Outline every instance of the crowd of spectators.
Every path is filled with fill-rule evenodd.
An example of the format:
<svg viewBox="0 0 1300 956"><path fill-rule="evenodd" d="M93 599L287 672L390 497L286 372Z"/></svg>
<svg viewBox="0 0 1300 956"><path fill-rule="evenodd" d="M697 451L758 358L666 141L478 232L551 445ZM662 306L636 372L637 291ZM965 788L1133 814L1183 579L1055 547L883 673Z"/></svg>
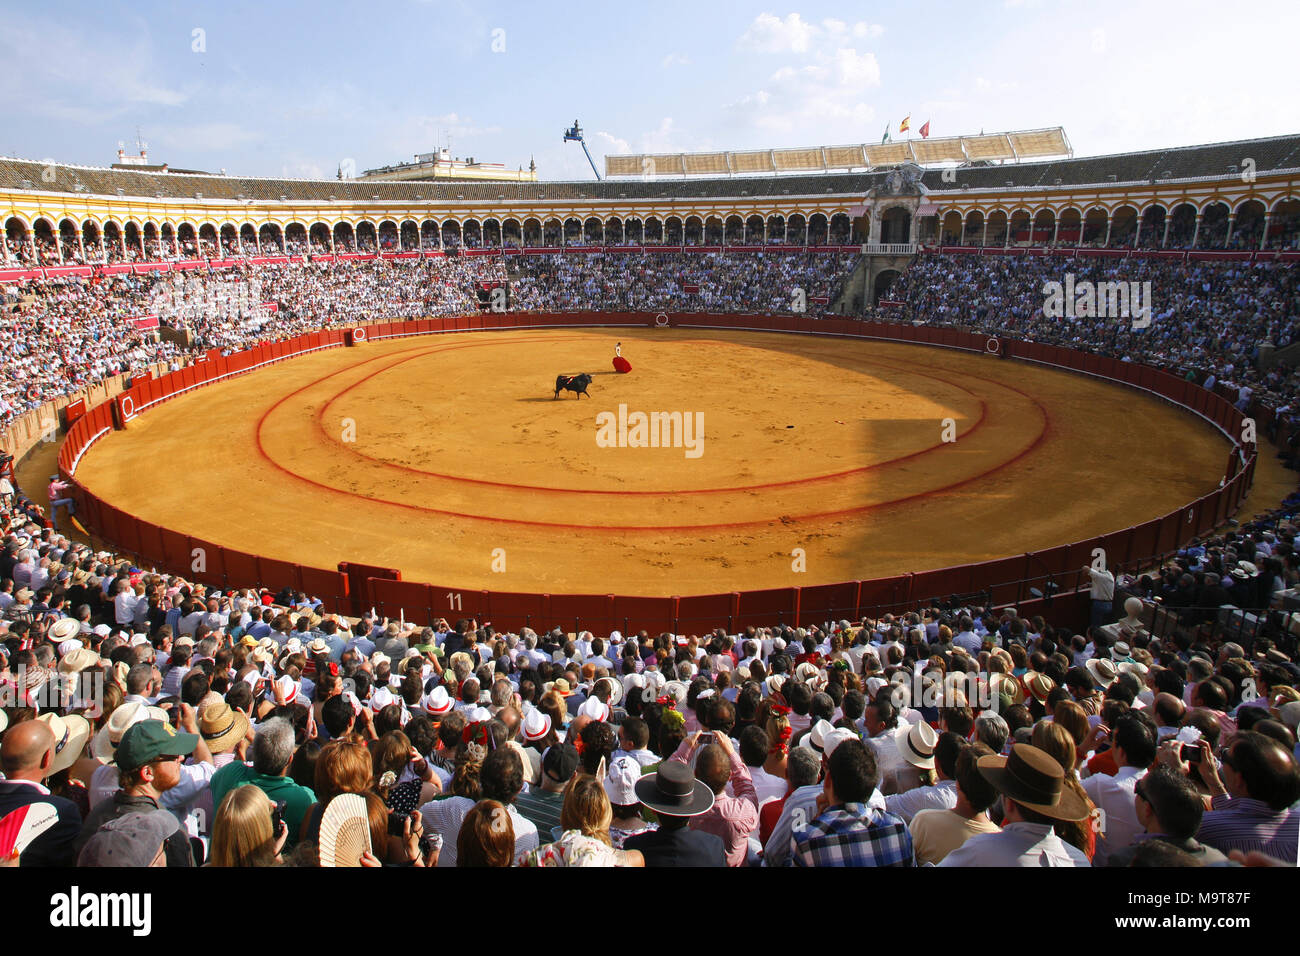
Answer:
<svg viewBox="0 0 1300 956"><path fill-rule="evenodd" d="M937 608L797 629L782 625L702 634L503 632L470 618L422 627L367 614L357 619L326 613L317 599L293 590L213 589L179 577L155 574L61 537L32 512L4 511L0 571L0 816L38 802L51 805L56 822L4 864L26 866L313 866L334 863L334 801L350 801L367 820L369 844L348 860L363 867L542 866L1105 866L1296 865L1300 804L1296 733L1300 712L1295 646L1260 637L1245 647L1194 627L1153 637L1141 596L1086 633L983 607ZM1255 568L1233 598L1258 608L1300 581L1293 510L1180 552L1163 577L1188 576L1196 588L1218 586L1218 571ZM1151 576L1120 585L1159 591Z"/></svg>
<svg viewBox="0 0 1300 956"><path fill-rule="evenodd" d="M1063 346L1169 368L1209 386L1225 381L1239 387L1239 402L1257 396L1282 411L1294 409L1300 388L1294 365L1280 365L1264 372L1257 367L1261 345L1282 349L1300 339L1300 270L1293 263L1188 261L1149 259L953 255L921 254L889 288L884 298L902 305L878 306L868 312L875 319L964 327L994 335ZM1065 283L1067 274L1073 276L1074 288L1082 291L1085 283L1150 283L1150 325L1137 329L1132 317L1085 315L1050 316L1044 311L1050 295L1045 283Z"/></svg>
<svg viewBox="0 0 1300 956"><path fill-rule="evenodd" d="M793 253L619 254L521 256L510 261L513 306L528 310L680 311L693 309L728 312L790 313L796 309L796 291L802 291L802 307L810 315L823 314L856 261L856 256L836 253Z"/></svg>
<svg viewBox="0 0 1300 956"><path fill-rule="evenodd" d="M228 352L312 330L362 322L474 313L488 304L486 289L508 283L510 310L623 309L715 309L723 311L795 311L795 290L802 289L807 312L819 315L851 267L851 257L838 255L652 254L568 256L461 256L399 260L308 262L161 273L72 276L0 284L0 345L9 357L0 379L0 422L116 374L138 372L157 362L179 363L185 356L217 347ZM179 345L174 337L137 329L131 319L156 315L163 326L190 332L189 345Z"/></svg>
<svg viewBox="0 0 1300 956"><path fill-rule="evenodd" d="M1295 732L1300 719L1300 673L1291 629L1235 644L1209 625L1220 603L1263 612L1300 588L1294 500L1268 519L1186 549L1157 573L1119 582L1133 597L1082 633L982 607L931 609L801 629L779 626L698 635L501 633L470 618L420 627L374 617L341 618L304 593L212 589L73 544L50 527L45 508L4 486L0 558L0 815L38 801L54 805L58 821L9 864L315 866L334 799L362 798L371 833L361 866L1222 865L1229 861L1296 863L1300 792ZM484 283L509 282L513 308L789 310L792 285L824 297L852 263L837 257L648 254L625 256L478 257L236 268L181 280L171 274L46 280L6 290L6 402L20 410L118 368L183 357L175 346L124 331L123 319L157 306L193 333L194 348L232 348L339 322L476 310ZM893 290L906 316L1247 377L1261 341L1285 346L1294 334L1295 271L1262 265L920 257ZM1152 281L1152 326L1141 331L1098 320L1045 319L1042 283L1070 269L1077 281ZM1158 598L1178 626L1155 637L1147 624ZM1289 378L1257 385L1267 396L1289 401Z"/></svg>

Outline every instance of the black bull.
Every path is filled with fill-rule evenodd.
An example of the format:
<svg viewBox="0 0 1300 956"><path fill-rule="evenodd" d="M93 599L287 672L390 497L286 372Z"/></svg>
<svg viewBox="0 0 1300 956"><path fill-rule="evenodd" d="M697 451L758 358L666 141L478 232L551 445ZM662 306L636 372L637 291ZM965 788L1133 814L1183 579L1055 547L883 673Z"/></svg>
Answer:
<svg viewBox="0 0 1300 956"><path fill-rule="evenodd" d="M592 381L592 376L588 373L584 373L574 376L558 375L556 381L554 398L559 398L560 391L565 390L575 392L579 398L586 394L588 398L587 388Z"/></svg>

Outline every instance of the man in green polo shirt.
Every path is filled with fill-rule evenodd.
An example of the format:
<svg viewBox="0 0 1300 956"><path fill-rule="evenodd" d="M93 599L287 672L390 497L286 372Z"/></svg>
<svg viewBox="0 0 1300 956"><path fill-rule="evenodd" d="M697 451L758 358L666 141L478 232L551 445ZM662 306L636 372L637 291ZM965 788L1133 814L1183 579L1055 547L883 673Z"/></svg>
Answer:
<svg viewBox="0 0 1300 956"><path fill-rule="evenodd" d="M239 762L230 763L216 772L211 781L211 788L214 808L219 808L226 794L232 789L247 784L257 785L272 802L285 802L284 819L289 829L284 851L292 849L297 842L303 819L316 800L313 790L301 786L286 776L295 751L295 735L291 723L283 718L273 718L258 726L252 748L252 766Z"/></svg>

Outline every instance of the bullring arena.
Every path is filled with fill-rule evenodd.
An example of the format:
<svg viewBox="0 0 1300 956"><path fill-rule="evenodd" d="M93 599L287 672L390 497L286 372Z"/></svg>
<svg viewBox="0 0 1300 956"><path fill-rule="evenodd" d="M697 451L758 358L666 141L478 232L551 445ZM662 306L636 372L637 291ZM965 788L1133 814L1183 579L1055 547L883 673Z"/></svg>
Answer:
<svg viewBox="0 0 1300 956"><path fill-rule="evenodd" d="M1216 489L1230 446L1223 435L1190 413L1131 389L979 353L833 337L719 330L611 327L447 333L328 350L202 387L158 405L92 447L77 466L76 479L88 492L150 523L236 549L255 531L262 554L287 562L326 568L343 561L399 569L405 579L449 589L659 596L823 584L946 567L1082 539L1148 521ZM598 447L596 415L619 408L700 414L704 429L697 459L681 447ZM555 371L594 371L590 398L551 394ZM220 437L220 453L191 458L195 433ZM634 370L616 375L608 363L617 339ZM140 481L155 465L186 480ZM1141 421L1141 429L1116 431L1114 421ZM1098 494L1098 489L1124 485L1122 495Z"/></svg>
<svg viewBox="0 0 1300 956"><path fill-rule="evenodd" d="M375 169L315 164L290 95L269 97L282 129L183 162L275 163L302 149L280 178L182 169L126 154L110 168L0 157L0 860L0 865L181 867L908 866L942 894L942 867L1064 866L1295 865L1300 812L1300 134L1077 157L1063 127L948 135L946 117L905 119L858 144L634 154L631 143L680 141L666 118L656 140L621 140L601 174L576 119L560 142L580 143L595 179L555 180L438 151ZM727 70L759 69L779 34L866 43L873 25L760 14L738 40ZM802 66L777 69L762 126L781 117L787 83L818 85L817 70L865 78L899 58L893 34L880 62L817 46ZM422 51L441 95L456 95L457 60ZM339 112L330 121L369 155L386 144ZM527 54L480 74L519 90ZM409 91L383 71L369 95L396 102ZM220 52L205 75L237 77L244 67ZM486 141L533 136L513 117ZM1103 925L1120 896L1089 896ZM277 914L298 897L277 886Z"/></svg>

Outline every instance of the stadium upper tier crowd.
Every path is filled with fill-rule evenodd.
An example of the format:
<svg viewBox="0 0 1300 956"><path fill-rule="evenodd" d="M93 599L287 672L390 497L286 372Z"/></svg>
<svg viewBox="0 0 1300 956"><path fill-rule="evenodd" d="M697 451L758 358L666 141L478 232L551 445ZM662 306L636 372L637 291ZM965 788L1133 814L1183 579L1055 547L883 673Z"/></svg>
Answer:
<svg viewBox="0 0 1300 956"><path fill-rule="evenodd" d="M1197 603L1265 607L1279 590L1300 586L1300 559L1292 510L1185 550L1159 574L1121 583L1187 611L1186 627L1153 639L1136 595L1085 634L983 608L935 609L800 629L778 626L698 635L501 632L470 618L420 627L365 615L359 621L328 614L304 593L209 589L177 577L148 573L43 529L31 503L4 512L0 570L0 816L47 803L54 821L5 866L314 866L339 857L339 818L351 813L370 844L348 857L363 866L1097 866L1296 865L1300 802L1295 732L1300 718L1300 667L1268 638L1243 647L1195 629ZM1108 598L1117 582L1093 576Z"/></svg>
<svg viewBox="0 0 1300 956"><path fill-rule="evenodd" d="M849 270L852 257L835 254L728 255L622 254L526 257L508 262L502 257L464 257L239 267L200 272L53 278L0 285L0 304L5 314L0 341L7 357L0 385L0 421L118 373L141 371L150 364L216 348L231 351L316 329L365 321L474 313L484 304L485 288L511 281L510 309L715 309L729 311L794 311L796 289L802 289L808 313L819 314ZM136 328L129 319L156 315L164 325L194 333L188 350Z"/></svg>
<svg viewBox="0 0 1300 956"><path fill-rule="evenodd" d="M705 310L792 313L824 314L853 270L857 257L832 253L725 254L637 253L446 258L237 267L201 272L54 278L0 285L0 342L8 357L0 383L0 422L119 372L136 372L159 360L178 368L186 354L218 348L229 351L315 329L370 320L471 313L488 305L487 289L506 283L511 310ZM872 317L974 327L992 333L1059 344L1179 369L1201 381L1233 383L1246 403L1255 394L1284 411L1294 408L1300 381L1288 365L1261 372L1254 365L1261 345L1286 346L1296 340L1300 300L1300 270L1290 264L1000 257L920 255L887 293L903 305L870 310ZM1044 282L1062 282L1069 272L1076 282L1151 282L1151 326L1135 331L1130 323L1107 317L1046 317ZM136 329L129 319L155 314L165 326L193 332L189 348Z"/></svg>
<svg viewBox="0 0 1300 956"><path fill-rule="evenodd" d="M902 306L879 306L870 312L875 319L968 327L991 334L1063 346L1176 369L1204 383L1227 382L1239 387L1239 400L1247 403L1254 394L1282 412L1295 408L1300 382L1293 367L1279 366L1262 373L1256 364L1262 344L1282 348L1300 340L1300 268L1288 263L1171 261L1167 260L955 255L930 254L918 256L885 295ZM1085 315L1045 315L1049 282L1064 284L1068 273L1080 295L1086 283L1149 283L1150 326L1137 329L1132 317Z"/></svg>

